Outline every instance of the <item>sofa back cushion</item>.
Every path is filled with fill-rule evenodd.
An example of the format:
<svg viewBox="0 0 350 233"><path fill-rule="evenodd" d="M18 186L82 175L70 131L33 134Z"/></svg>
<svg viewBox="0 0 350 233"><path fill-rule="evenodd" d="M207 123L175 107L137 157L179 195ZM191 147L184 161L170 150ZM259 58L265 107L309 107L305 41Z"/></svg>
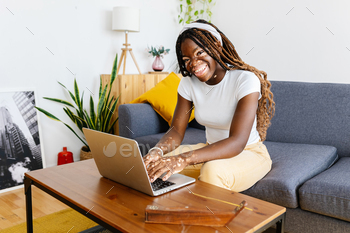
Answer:
<svg viewBox="0 0 350 233"><path fill-rule="evenodd" d="M118 122L119 126L119 135L125 137L133 139L139 137L166 132L169 128L167 122L158 114L154 110L150 104L146 103L139 104L124 104L119 106L118 110L119 118Z"/></svg>
<svg viewBox="0 0 350 233"><path fill-rule="evenodd" d="M337 147L339 157L350 156L350 84L311 83L299 82L271 81L272 87L271 87L276 105L275 115L267 132L267 141L282 142L328 145Z"/></svg>

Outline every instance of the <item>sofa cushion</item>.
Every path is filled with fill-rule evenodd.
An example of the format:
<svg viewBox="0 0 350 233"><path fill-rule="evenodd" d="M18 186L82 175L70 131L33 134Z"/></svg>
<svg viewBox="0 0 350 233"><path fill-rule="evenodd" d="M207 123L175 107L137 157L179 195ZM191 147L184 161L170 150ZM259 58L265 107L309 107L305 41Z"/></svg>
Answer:
<svg viewBox="0 0 350 233"><path fill-rule="evenodd" d="M142 136L155 134L160 133L165 133L169 128L167 122L158 114L154 110L151 105L147 104L123 104L119 106L118 111L119 118L118 122L119 126L119 135L125 137L134 139Z"/></svg>
<svg viewBox="0 0 350 233"><path fill-rule="evenodd" d="M348 143L350 136L350 105L349 97L350 89L350 84L313 83L299 82L271 81L271 90L274 95L274 99L276 106L275 116L271 119L271 125L267 131L267 141L310 144L336 146L339 157L350 156L350 143Z"/></svg>
<svg viewBox="0 0 350 233"><path fill-rule="evenodd" d="M340 219L350 221L350 157L344 157L335 163L332 167L311 179L303 184L299 191L301 209Z"/></svg>
<svg viewBox="0 0 350 233"><path fill-rule="evenodd" d="M285 232L292 233L350 233L350 224L349 222L326 216L303 210L299 208L287 208L285 222Z"/></svg>
<svg viewBox="0 0 350 233"><path fill-rule="evenodd" d="M140 103L149 103L153 108L162 118L168 122L169 126L171 125L173 117L177 102L177 89L180 82L180 78L176 74L172 72L165 79L160 82L154 87L137 98L130 102L131 104ZM189 122L194 119L194 109L187 114L190 114Z"/></svg>
<svg viewBox="0 0 350 233"><path fill-rule="evenodd" d="M187 144L191 145L192 144L202 143L206 143L205 131L200 129L190 127L186 130L184 138L181 144L183 145ZM135 139L139 144L140 150L143 156L144 155L148 152L148 150L156 145L165 133L158 133L160 134L156 134L139 137L135 138Z"/></svg>
<svg viewBox="0 0 350 233"><path fill-rule="evenodd" d="M336 148L331 146L318 145L300 144L288 143L272 142L264 141L272 160L272 169L266 176L249 189L242 193L261 199L290 208L294 208L298 207L298 189L304 182L325 170L335 162L338 158Z"/></svg>

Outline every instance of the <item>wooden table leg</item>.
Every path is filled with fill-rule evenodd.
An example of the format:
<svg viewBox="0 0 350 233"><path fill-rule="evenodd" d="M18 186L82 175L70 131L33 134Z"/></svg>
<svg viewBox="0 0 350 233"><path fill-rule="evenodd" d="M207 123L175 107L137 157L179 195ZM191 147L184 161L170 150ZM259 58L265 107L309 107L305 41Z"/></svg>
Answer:
<svg viewBox="0 0 350 233"><path fill-rule="evenodd" d="M24 177L24 187L26 199L26 219L27 229L27 233L33 233L33 224L32 207L32 195L31 188L32 180L31 180L28 178Z"/></svg>

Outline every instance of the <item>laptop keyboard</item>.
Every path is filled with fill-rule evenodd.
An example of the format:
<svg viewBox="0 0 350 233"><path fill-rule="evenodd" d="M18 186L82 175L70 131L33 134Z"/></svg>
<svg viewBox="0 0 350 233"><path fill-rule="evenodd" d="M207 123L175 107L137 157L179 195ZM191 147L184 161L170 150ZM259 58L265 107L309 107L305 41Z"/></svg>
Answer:
<svg viewBox="0 0 350 233"><path fill-rule="evenodd" d="M163 181L162 179L158 178L152 183L151 184L152 188L155 192L156 191L161 189L175 184L175 183L168 181Z"/></svg>

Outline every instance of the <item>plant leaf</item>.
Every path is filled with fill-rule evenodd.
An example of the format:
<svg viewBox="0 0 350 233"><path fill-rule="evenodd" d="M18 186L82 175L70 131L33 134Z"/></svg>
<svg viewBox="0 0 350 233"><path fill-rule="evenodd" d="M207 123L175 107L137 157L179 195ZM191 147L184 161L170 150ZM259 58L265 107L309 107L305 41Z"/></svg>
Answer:
<svg viewBox="0 0 350 233"><path fill-rule="evenodd" d="M91 122L92 120L94 127L95 125L96 117L94 107L94 102L92 96L90 96L90 112Z"/></svg>
<svg viewBox="0 0 350 233"><path fill-rule="evenodd" d="M73 132L84 144L87 148L88 146L89 151L90 150L88 145L75 131L67 124L61 121L61 122Z"/></svg>
<svg viewBox="0 0 350 233"><path fill-rule="evenodd" d="M87 124L85 120L84 119L79 116L75 115L72 111L69 110L71 109L65 108L63 109L65 112L71 119L81 131L82 132L83 132L82 129L83 127L87 127Z"/></svg>
<svg viewBox="0 0 350 233"><path fill-rule="evenodd" d="M102 92L102 80L100 76L100 80L99 93L99 98L101 96Z"/></svg>
<svg viewBox="0 0 350 233"><path fill-rule="evenodd" d="M110 126L108 129L109 130L105 132L109 132L113 134L114 134L114 126L118 120L119 118L118 116Z"/></svg>
<svg viewBox="0 0 350 233"><path fill-rule="evenodd" d="M115 57L112 70L111 74L110 87L111 88L114 81L116 77L117 73L117 69L118 57L118 52Z"/></svg>
<svg viewBox="0 0 350 233"><path fill-rule="evenodd" d="M84 114L88 127L88 128L93 129L94 129L94 123L90 117L89 116L86 110L84 110Z"/></svg>
<svg viewBox="0 0 350 233"><path fill-rule="evenodd" d="M70 118L75 124L79 129L81 132L82 130L82 123L77 119L76 115L73 114L75 113L70 112L69 109L65 108L63 109L64 111Z"/></svg>
<svg viewBox="0 0 350 233"><path fill-rule="evenodd" d="M61 121L59 119L50 113L43 109L35 106L36 109L44 114L51 119L58 121Z"/></svg>
<svg viewBox="0 0 350 233"><path fill-rule="evenodd" d="M111 89L112 89L110 84L108 92L106 99L106 101L107 103L110 99L110 97ZM107 108L108 107L111 107L109 106L111 105L106 103ZM112 96L111 101L113 98Z"/></svg>
<svg viewBox="0 0 350 233"><path fill-rule="evenodd" d="M83 110L83 109L80 99L79 89L75 78L74 80L74 90L76 102L77 105L79 110L79 116L81 116L81 114Z"/></svg>
<svg viewBox="0 0 350 233"><path fill-rule="evenodd" d="M64 89L69 90L65 87L66 86L61 83L61 82L57 81Z"/></svg>
<svg viewBox="0 0 350 233"><path fill-rule="evenodd" d="M103 107L103 106L105 102L105 97L107 89L107 85L106 85L100 97L99 98L98 104L97 107L97 118L101 118L101 114Z"/></svg>
<svg viewBox="0 0 350 233"><path fill-rule="evenodd" d="M73 96L72 92L69 91L63 84L58 81L59 84L69 93L71 98L74 102L76 105L77 103L77 102L74 95Z"/></svg>
<svg viewBox="0 0 350 233"><path fill-rule="evenodd" d="M69 117L73 122L74 123L76 124L76 120L74 116L73 117L74 114L67 108L63 108L64 111Z"/></svg>
<svg viewBox="0 0 350 233"><path fill-rule="evenodd" d="M83 100L84 92L83 90L80 102L83 109L84 104L83 106Z"/></svg>
<svg viewBox="0 0 350 233"><path fill-rule="evenodd" d="M114 102L111 107L109 105L108 107L107 116L106 114L105 122L102 129L107 130L113 116L115 112L116 107L119 99L119 95L118 97ZM109 104L110 105L113 101L113 96ZM104 132L108 132L110 131L106 131Z"/></svg>
<svg viewBox="0 0 350 233"><path fill-rule="evenodd" d="M99 117L96 117L96 122L95 129L99 131L101 131L101 122Z"/></svg>
<svg viewBox="0 0 350 233"><path fill-rule="evenodd" d="M67 105L71 107L75 108L74 105L67 101L59 99L46 97L42 97L45 99L49 100L63 104Z"/></svg>
<svg viewBox="0 0 350 233"><path fill-rule="evenodd" d="M79 108L79 112L77 111L79 114L78 113L79 117L80 117L84 119L84 117L83 110L84 112L83 107L84 107L83 102L84 91L83 91L80 102L81 108L80 110Z"/></svg>
<svg viewBox="0 0 350 233"><path fill-rule="evenodd" d="M74 130L67 124L63 122L59 119L50 113L45 110L38 107L34 107L38 110L50 118L54 120L58 121L62 123L67 127L82 141L84 145L88 147L88 145Z"/></svg>

